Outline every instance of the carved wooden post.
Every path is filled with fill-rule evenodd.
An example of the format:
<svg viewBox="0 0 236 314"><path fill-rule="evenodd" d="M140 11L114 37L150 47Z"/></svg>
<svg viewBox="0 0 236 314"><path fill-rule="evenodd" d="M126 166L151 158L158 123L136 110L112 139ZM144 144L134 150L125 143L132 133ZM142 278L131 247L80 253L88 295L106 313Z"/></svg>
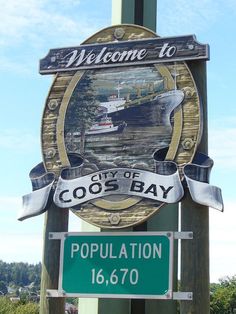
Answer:
<svg viewBox="0 0 236 314"><path fill-rule="evenodd" d="M189 241L183 241L181 248L181 282L182 290L185 289L193 292L193 301L181 301L181 314L200 313L205 314L210 313L209 284L209 212L208 207L194 203L189 194L187 194L181 204L181 225L183 231L193 231L193 240ZM203 122L203 133L201 142L198 150L203 153L207 154L208 150L208 136L207 111L206 62L190 62L188 63L202 100Z"/></svg>
<svg viewBox="0 0 236 314"><path fill-rule="evenodd" d="M49 240L49 232L64 232L68 231L68 210L59 208L53 203L52 203L45 215L44 236L44 250L42 264L41 284L40 303L40 314L51 314L55 313L60 314L65 314L65 298L47 298L46 291L48 289L57 289L58 285L59 270L60 252L60 240Z"/></svg>

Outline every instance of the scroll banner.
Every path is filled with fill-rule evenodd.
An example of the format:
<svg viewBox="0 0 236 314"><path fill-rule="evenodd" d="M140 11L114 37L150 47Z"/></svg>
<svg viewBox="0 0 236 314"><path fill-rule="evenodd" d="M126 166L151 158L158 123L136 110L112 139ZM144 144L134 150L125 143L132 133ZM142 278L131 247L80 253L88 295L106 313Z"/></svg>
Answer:
<svg viewBox="0 0 236 314"><path fill-rule="evenodd" d="M184 187L187 186L193 200L198 203L204 205L223 211L223 202L220 188L213 186L208 183L211 170L213 166L213 161L207 156L201 153L197 153L192 163L186 164L183 168L183 179L181 180L179 175L178 166L175 162L164 160L168 148L158 150L154 155L155 167L155 172L132 168L114 168L98 171L81 177L83 164L83 160L80 155L72 154L69 158L72 166L69 168L62 169L58 182L53 173L46 172L42 162L30 171L30 177L32 184L33 192L23 197L23 207L17 219L21 220L38 215L46 211L52 201L52 194L55 204L59 207L63 208L76 207L77 210L79 205L90 200L111 195L126 195L137 196L154 200L166 203L175 203L181 200L184 195Z"/></svg>
<svg viewBox="0 0 236 314"><path fill-rule="evenodd" d="M31 181L32 187L33 192L29 194L23 196L23 207L20 211L18 216L18 220L23 220L27 218L33 217L45 212L48 208L53 198L53 184L55 180L55 176L53 173L47 172L45 170L43 163L40 163L31 170L29 176Z"/></svg>
<svg viewBox="0 0 236 314"><path fill-rule="evenodd" d="M54 201L56 205L63 208L75 206L94 199L116 194L119 195L128 195L149 198L157 201L169 203L176 203L182 198L184 193L177 169L176 169L175 173L165 176L147 171L137 169L123 168L113 168L108 170L96 172L76 179L65 179L62 172L61 176L58 181L56 190L54 196Z"/></svg>

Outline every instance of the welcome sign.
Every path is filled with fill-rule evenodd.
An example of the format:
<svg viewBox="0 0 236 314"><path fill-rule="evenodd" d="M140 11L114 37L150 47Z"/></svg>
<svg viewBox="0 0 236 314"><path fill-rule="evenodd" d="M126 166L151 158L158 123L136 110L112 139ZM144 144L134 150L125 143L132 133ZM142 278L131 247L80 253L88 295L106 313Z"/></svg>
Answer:
<svg viewBox="0 0 236 314"><path fill-rule="evenodd" d="M24 208L18 219L24 219L45 211L51 199L61 208L71 208L74 213L83 219L102 228L122 228L137 224L147 219L166 203L176 203L184 196L184 186L188 186L192 197L196 201L222 210L221 190L208 184L209 172L213 164L207 156L196 154L197 147L200 140L202 127L200 98L193 77L184 60L209 59L208 46L199 44L193 36L183 36L172 38L161 38L146 28L132 25L121 25L107 28L94 35L79 47L52 49L46 57L40 61L40 74L57 73L45 104L42 122L42 149L44 162L31 171L31 176L34 192L24 197Z"/></svg>
<svg viewBox="0 0 236 314"><path fill-rule="evenodd" d="M191 35L192 36L185 36L162 38L145 39L119 42L115 42L103 44L85 45L78 47L55 49L50 50L48 56L40 61L40 73L45 74L71 70L95 68L100 67L128 66L135 63L140 65L143 64L150 64L163 62L187 60L205 59L209 58L209 45L202 45L197 42L195 36Z"/></svg>

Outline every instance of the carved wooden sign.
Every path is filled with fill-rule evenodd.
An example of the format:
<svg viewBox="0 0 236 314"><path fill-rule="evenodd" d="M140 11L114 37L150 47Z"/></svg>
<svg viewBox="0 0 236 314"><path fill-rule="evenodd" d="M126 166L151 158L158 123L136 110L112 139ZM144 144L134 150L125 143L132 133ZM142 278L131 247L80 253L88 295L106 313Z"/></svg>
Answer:
<svg viewBox="0 0 236 314"><path fill-rule="evenodd" d="M120 25L106 28L91 37L79 47L52 49L47 57L40 62L40 70L42 74L57 73L46 100L42 122L42 143L43 163L35 167L30 174L34 191L24 197L23 212L19 215L20 220L37 215L45 211L52 200L59 208L69 208L77 215L88 222L103 228L123 228L140 223L156 213L160 207L167 203L176 203L184 196L183 180L184 178L194 201L222 210L221 192L207 183L212 162L201 155L200 161L205 163L203 167L192 163L197 163L196 152L201 138L202 120L200 97L190 70L184 60L208 59L208 46L197 43L194 36L184 36L172 38L158 38L156 34L143 27L132 25ZM208 196L201 199L202 195Z"/></svg>
<svg viewBox="0 0 236 314"><path fill-rule="evenodd" d="M44 74L58 72L52 85L44 110L42 126L42 146L45 169L58 175L57 188L54 195L54 201L59 207L72 209L74 213L88 222L103 228L121 228L137 224L151 216L165 203L176 203L183 195L181 177L178 172L178 165L191 162L201 135L201 108L198 92L191 74L186 64L178 60L189 59L208 58L208 46L198 44L193 36L184 36L173 38L158 38L154 33L140 26L122 25L107 28L96 34L79 47L56 49L52 49L47 57L40 61L40 72ZM159 159L166 160L165 170L160 166ZM76 156L82 156L76 162Z"/></svg>
<svg viewBox="0 0 236 314"><path fill-rule="evenodd" d="M135 64L139 65L187 60L195 60L200 59L209 60L209 46L198 43L194 35L188 35L190 36L185 36L161 38L153 38L137 40L119 41L115 42L90 44L74 47L55 49L51 49L46 57L40 61L40 68L39 72L42 74L48 74L71 70L88 69L105 67L124 66Z"/></svg>

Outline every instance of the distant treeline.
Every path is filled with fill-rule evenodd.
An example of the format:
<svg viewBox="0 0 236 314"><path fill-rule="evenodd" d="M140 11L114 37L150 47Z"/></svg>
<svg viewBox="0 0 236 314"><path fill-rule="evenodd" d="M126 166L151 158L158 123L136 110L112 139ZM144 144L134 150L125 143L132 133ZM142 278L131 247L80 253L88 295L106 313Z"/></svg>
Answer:
<svg viewBox="0 0 236 314"><path fill-rule="evenodd" d="M10 263L2 262L4 261L0 260L0 281L4 282L7 286L15 284L14 285L22 287L29 285L33 282L34 282L35 286L39 286L40 284L41 268L41 263L35 264L36 265L21 262L19 263L14 262Z"/></svg>

